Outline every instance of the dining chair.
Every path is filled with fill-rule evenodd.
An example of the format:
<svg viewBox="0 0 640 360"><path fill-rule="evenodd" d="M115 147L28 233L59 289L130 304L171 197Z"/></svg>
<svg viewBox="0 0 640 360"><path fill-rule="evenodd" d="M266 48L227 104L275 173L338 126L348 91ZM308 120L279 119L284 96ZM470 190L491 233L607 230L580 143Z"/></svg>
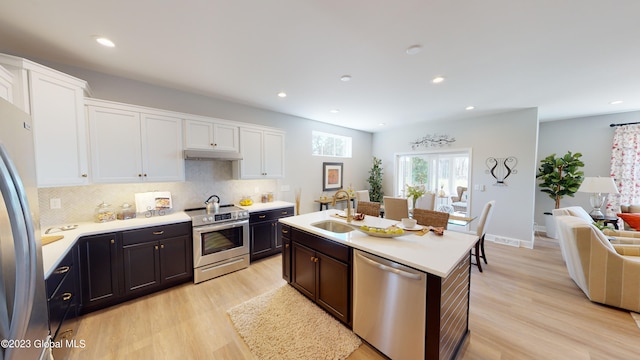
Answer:
<svg viewBox="0 0 640 360"><path fill-rule="evenodd" d="M436 194L434 193L428 192L426 193L416 200L415 207L418 208L422 209L435 210L435 202Z"/></svg>
<svg viewBox="0 0 640 360"><path fill-rule="evenodd" d="M476 230L476 235L479 237L475 245L475 249L473 255L471 256L475 256L476 261L475 265L477 265L480 272L483 272L481 263L480 258L484 260L485 264L488 264L484 248L484 243L486 231L486 226L490 220L495 204L495 200L491 200L485 204L479 219L478 226Z"/></svg>
<svg viewBox="0 0 640 360"><path fill-rule="evenodd" d="M359 190L355 192L356 194L356 199L359 203L359 201L364 201L369 202L370 200L369 190Z"/></svg>
<svg viewBox="0 0 640 360"><path fill-rule="evenodd" d="M394 197L388 196L384 196L383 201L385 218L396 220L400 220L403 218L409 218L409 203L407 198Z"/></svg>
<svg viewBox="0 0 640 360"><path fill-rule="evenodd" d="M378 217L380 216L380 203L376 202L362 201L358 201L357 206L356 212L359 213L364 213L362 214Z"/></svg>
<svg viewBox="0 0 640 360"><path fill-rule="evenodd" d="M413 211L413 217L419 225L427 226L440 227L446 228L448 224L449 217L449 213L436 211L428 209L416 208Z"/></svg>

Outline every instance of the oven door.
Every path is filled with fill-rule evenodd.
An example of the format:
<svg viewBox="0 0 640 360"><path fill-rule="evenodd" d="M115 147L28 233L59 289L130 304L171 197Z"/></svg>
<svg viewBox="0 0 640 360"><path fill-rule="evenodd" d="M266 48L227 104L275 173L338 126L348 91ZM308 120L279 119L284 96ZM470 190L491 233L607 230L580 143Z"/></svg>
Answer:
<svg viewBox="0 0 640 360"><path fill-rule="evenodd" d="M249 220L244 220L218 224L206 225L193 228L194 254L194 268L212 264L221 261L249 253Z"/></svg>

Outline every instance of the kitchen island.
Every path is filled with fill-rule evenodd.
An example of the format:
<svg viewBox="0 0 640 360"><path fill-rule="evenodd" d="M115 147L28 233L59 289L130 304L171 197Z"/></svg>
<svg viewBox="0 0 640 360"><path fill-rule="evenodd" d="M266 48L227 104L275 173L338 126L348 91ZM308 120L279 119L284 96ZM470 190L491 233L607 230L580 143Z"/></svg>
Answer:
<svg viewBox="0 0 640 360"><path fill-rule="evenodd" d="M417 302L422 311L417 316L424 314L424 319L418 319L424 335L402 347L418 349L418 358L439 359L454 359L468 334L468 321L470 270L470 250L477 240L477 236L447 230L442 237L430 232L420 236L418 232L406 231L403 235L392 238L373 237L354 229L364 224L371 227L385 228L397 224L397 221L368 216L362 221L353 221L354 231L340 232L326 230L317 226L328 221L346 225L346 219L337 216L343 212L336 210L328 210L280 219L281 235L283 239L283 276L290 284L348 326L353 327L356 333L388 356L397 357L397 353L387 349L387 344L377 344L368 333L357 330L359 318L356 304L378 301L379 296L357 299L363 286L357 284L359 271L354 268L354 250L378 257L414 270L423 275L425 286L419 299L405 299L403 303L384 308L384 314L370 314L375 318L395 317L395 311L402 312L402 307ZM384 329L390 336L403 329ZM381 281L379 288L384 288Z"/></svg>

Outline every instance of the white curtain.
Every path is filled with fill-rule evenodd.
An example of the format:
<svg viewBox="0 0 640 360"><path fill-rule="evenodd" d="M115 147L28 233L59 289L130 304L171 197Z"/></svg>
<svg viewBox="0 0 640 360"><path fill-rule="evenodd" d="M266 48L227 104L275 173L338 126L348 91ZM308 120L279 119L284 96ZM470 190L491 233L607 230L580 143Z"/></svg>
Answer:
<svg viewBox="0 0 640 360"><path fill-rule="evenodd" d="M626 125L616 127L613 140L611 162L611 176L613 177L620 194L619 196L610 196L607 208L615 212L620 212L620 205L632 204L636 204L640 203L640 124Z"/></svg>

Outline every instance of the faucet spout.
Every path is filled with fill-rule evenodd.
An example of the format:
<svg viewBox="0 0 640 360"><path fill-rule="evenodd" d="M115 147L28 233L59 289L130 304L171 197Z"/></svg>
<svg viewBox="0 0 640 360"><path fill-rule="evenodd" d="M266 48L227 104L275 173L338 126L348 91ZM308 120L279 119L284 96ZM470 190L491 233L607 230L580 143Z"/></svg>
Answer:
<svg viewBox="0 0 640 360"><path fill-rule="evenodd" d="M334 195L333 197L332 206L335 206L338 195L342 193L346 196L347 202L347 209L346 207L347 213L347 223L351 223L353 218L352 216L351 209L351 201L349 193L345 190L338 190Z"/></svg>

